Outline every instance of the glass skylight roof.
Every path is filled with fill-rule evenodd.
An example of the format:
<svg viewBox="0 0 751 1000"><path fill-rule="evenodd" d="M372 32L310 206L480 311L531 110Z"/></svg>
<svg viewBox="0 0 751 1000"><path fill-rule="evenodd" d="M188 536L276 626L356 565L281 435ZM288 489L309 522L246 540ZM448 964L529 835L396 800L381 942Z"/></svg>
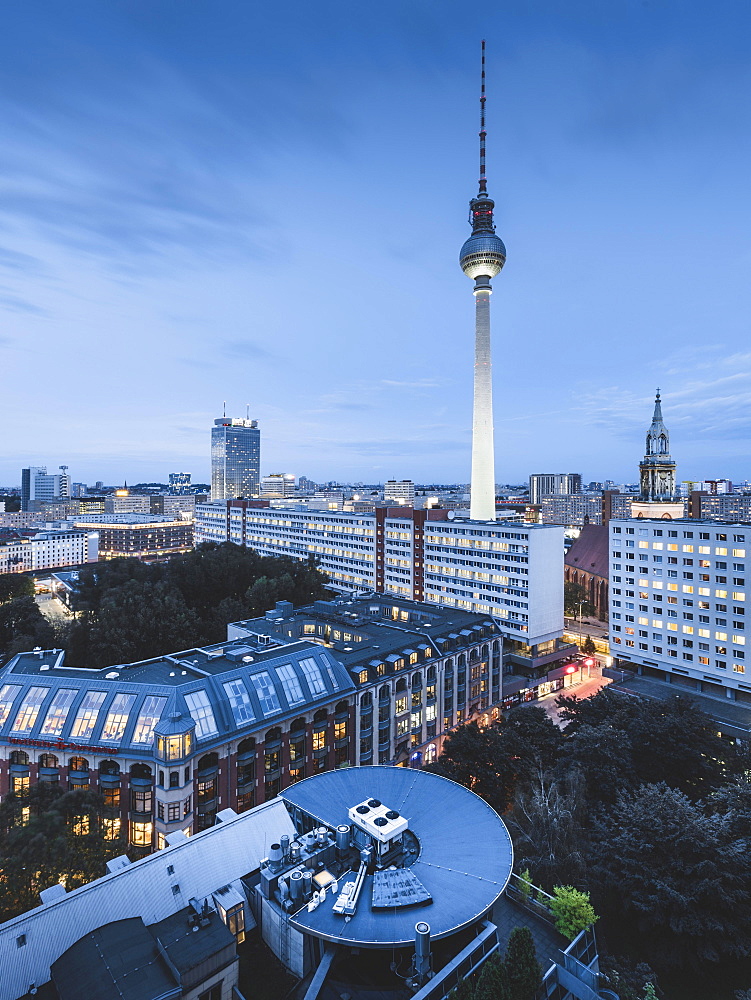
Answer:
<svg viewBox="0 0 751 1000"><path fill-rule="evenodd" d="M243 681L238 678L222 684L227 695L233 714L236 725L244 725L250 722L254 721L255 717L247 689Z"/></svg>
<svg viewBox="0 0 751 1000"><path fill-rule="evenodd" d="M268 672L264 671L253 675L250 679L253 684L261 706L264 715L268 716L281 711L281 708L277 694Z"/></svg>
<svg viewBox="0 0 751 1000"><path fill-rule="evenodd" d="M41 735L57 737L61 734L69 711L79 691L75 689L59 689L54 696L50 705L40 732Z"/></svg>
<svg viewBox="0 0 751 1000"><path fill-rule="evenodd" d="M191 715L196 724L196 735L198 740L213 735L218 732L213 711L206 692L203 688L185 695L185 699L189 707Z"/></svg>

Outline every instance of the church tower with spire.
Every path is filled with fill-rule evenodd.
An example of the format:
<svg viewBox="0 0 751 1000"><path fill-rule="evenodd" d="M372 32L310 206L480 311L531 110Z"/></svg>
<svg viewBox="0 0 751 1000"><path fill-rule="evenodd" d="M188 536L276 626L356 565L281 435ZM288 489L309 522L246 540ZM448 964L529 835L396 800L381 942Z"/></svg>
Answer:
<svg viewBox="0 0 751 1000"><path fill-rule="evenodd" d="M658 388L656 395L652 423L647 433L645 455L640 465L640 500L645 501L670 501L675 499L676 491L676 466L670 455L669 434L663 422L660 393Z"/></svg>
<svg viewBox="0 0 751 1000"><path fill-rule="evenodd" d="M670 456L669 435L663 421L659 388L656 395L652 422L647 432L645 454L640 464L640 495L638 500L633 500L631 504L631 517L671 519L685 517L684 502L677 496L676 485L676 465Z"/></svg>

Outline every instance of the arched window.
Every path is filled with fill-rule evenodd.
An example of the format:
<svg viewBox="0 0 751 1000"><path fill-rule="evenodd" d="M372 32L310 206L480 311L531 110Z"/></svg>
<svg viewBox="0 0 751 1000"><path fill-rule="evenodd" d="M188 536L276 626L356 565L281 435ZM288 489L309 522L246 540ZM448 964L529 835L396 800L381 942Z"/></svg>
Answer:
<svg viewBox="0 0 751 1000"><path fill-rule="evenodd" d="M453 659L449 657L445 662L445 669L447 673L450 673L453 669L454 664Z"/></svg>
<svg viewBox="0 0 751 1000"><path fill-rule="evenodd" d="M281 729L278 727L274 727L267 731L264 739L265 743L270 743L279 742L281 739Z"/></svg>
<svg viewBox="0 0 751 1000"><path fill-rule="evenodd" d="M152 769L148 765L141 763L136 763L130 766L129 773L131 778L152 779Z"/></svg>
<svg viewBox="0 0 751 1000"><path fill-rule="evenodd" d="M16 750L11 752L9 759L11 764L20 765L29 765L29 755L25 752L20 750Z"/></svg>
<svg viewBox="0 0 751 1000"><path fill-rule="evenodd" d="M199 772L218 767L219 759L217 753L209 753L200 758L198 762L198 768Z"/></svg>
<svg viewBox="0 0 751 1000"><path fill-rule="evenodd" d="M39 756L39 766L43 768L54 768L58 767L58 758L53 754L46 754L46 753Z"/></svg>
<svg viewBox="0 0 751 1000"><path fill-rule="evenodd" d="M240 755L254 752L256 748L256 740L252 737L248 737L239 743L237 752Z"/></svg>
<svg viewBox="0 0 751 1000"><path fill-rule="evenodd" d="M336 714L349 713L349 704L345 701L341 701L336 704L335 711Z"/></svg>
<svg viewBox="0 0 751 1000"><path fill-rule="evenodd" d="M379 691L379 699L385 701L390 699L390 689L389 685L382 685Z"/></svg>
<svg viewBox="0 0 751 1000"><path fill-rule="evenodd" d="M100 762L99 767L99 771L100 775L104 774L109 775L118 775L120 772L120 766L116 761L109 759Z"/></svg>
<svg viewBox="0 0 751 1000"><path fill-rule="evenodd" d="M89 770L89 764L88 760L82 757L75 756L69 759L69 771L85 772Z"/></svg>
<svg viewBox="0 0 751 1000"><path fill-rule="evenodd" d="M327 713L325 709L321 709L315 713L314 720L315 723L326 723L328 718Z"/></svg>
<svg viewBox="0 0 751 1000"><path fill-rule="evenodd" d="M466 664L466 657L463 653L458 656L457 664L459 668L464 667Z"/></svg>
<svg viewBox="0 0 751 1000"><path fill-rule="evenodd" d="M500 651L499 642L500 641L496 640L493 643L493 650L494 654L498 654Z"/></svg>
<svg viewBox="0 0 751 1000"><path fill-rule="evenodd" d="M401 691L405 691L407 687L406 678L401 678L397 681L396 688L397 693Z"/></svg>
<svg viewBox="0 0 751 1000"><path fill-rule="evenodd" d="M428 668L426 678L428 683L435 682L436 676L436 670L435 665L432 665Z"/></svg>
<svg viewBox="0 0 751 1000"><path fill-rule="evenodd" d="M418 689L422 687L422 676L419 672L412 675L411 682L411 686L413 690Z"/></svg>
<svg viewBox="0 0 751 1000"><path fill-rule="evenodd" d="M360 703L361 711L365 713L372 707L373 700L372 693L368 691L363 694Z"/></svg>
<svg viewBox="0 0 751 1000"><path fill-rule="evenodd" d="M486 659L489 655L489 648L487 644L482 645L481 653L481 657Z"/></svg>

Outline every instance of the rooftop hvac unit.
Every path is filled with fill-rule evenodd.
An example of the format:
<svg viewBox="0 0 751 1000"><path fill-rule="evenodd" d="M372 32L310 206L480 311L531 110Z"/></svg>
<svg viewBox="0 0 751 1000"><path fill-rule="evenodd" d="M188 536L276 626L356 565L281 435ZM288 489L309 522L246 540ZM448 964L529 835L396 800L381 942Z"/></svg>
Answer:
<svg viewBox="0 0 751 1000"><path fill-rule="evenodd" d="M404 833L408 828L408 820L400 815L397 811L381 803L378 799L369 798L348 810L348 815L352 822L362 830L382 843L386 843Z"/></svg>

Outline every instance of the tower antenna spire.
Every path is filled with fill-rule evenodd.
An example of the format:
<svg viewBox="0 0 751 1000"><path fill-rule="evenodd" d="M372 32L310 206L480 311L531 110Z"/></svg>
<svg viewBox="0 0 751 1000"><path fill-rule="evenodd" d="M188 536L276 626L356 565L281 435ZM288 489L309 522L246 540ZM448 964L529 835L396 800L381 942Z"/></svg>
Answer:
<svg viewBox="0 0 751 1000"><path fill-rule="evenodd" d="M486 93L485 52L485 40L483 39L481 45L481 85L480 108L480 130L479 134L480 144L480 162L479 195L487 195L486 170L486 134L485 115Z"/></svg>

